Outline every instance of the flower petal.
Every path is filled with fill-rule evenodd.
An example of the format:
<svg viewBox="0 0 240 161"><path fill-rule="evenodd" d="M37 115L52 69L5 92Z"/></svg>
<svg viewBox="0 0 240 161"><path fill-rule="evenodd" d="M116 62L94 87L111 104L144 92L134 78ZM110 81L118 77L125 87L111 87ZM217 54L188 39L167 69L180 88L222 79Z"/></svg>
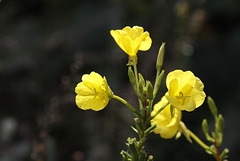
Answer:
<svg viewBox="0 0 240 161"><path fill-rule="evenodd" d="M102 110L108 104L109 100L110 99L111 99L113 94L109 86L108 85L105 77L103 78L100 74L93 72L89 73L91 74L84 74L82 77L82 82L78 83L75 89L75 91L77 94L76 99L76 103L78 107L84 110L93 109L91 110L97 111Z"/></svg>
<svg viewBox="0 0 240 161"><path fill-rule="evenodd" d="M177 132L179 128L179 124L181 120L182 115L180 110L175 108L175 113L173 119L170 112L170 105L168 105L165 109L158 114L151 122L152 125L156 124L158 126L154 129L154 133L159 134L162 138L169 139L173 137ZM151 114L152 115L154 115L163 105L167 103L167 99L164 97L162 97L161 101L154 105L154 108Z"/></svg>
<svg viewBox="0 0 240 161"><path fill-rule="evenodd" d="M143 35L142 41L139 47L139 50L144 51L149 50L151 46L152 42L152 38L151 40L150 35L148 32L144 32Z"/></svg>
<svg viewBox="0 0 240 161"><path fill-rule="evenodd" d="M121 49L131 57L136 56L138 50L142 50L145 51L149 49L151 45L152 41L150 37L148 32L143 32L144 30L142 27L138 26L133 26L133 28L127 26L120 30L111 30L110 33L114 39Z"/></svg>

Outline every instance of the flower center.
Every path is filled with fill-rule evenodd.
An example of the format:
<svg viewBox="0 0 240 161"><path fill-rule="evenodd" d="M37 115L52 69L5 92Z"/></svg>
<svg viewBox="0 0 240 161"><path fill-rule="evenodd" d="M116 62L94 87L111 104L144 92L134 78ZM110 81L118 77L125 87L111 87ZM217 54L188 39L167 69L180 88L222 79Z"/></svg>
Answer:
<svg viewBox="0 0 240 161"><path fill-rule="evenodd" d="M185 102L186 103L189 99L190 96L183 96L185 95L181 92L180 91L178 96L176 96L177 98L178 103L182 104L183 106Z"/></svg>
<svg viewBox="0 0 240 161"><path fill-rule="evenodd" d="M94 89L94 94L93 92L94 98L93 98L94 100L97 96L99 92L97 92L96 88L92 88Z"/></svg>

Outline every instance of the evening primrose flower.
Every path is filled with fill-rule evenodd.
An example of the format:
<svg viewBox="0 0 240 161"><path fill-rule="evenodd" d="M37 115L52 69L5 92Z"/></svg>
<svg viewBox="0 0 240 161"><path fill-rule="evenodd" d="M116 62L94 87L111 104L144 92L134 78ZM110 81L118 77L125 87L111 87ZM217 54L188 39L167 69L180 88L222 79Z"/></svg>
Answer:
<svg viewBox="0 0 240 161"><path fill-rule="evenodd" d="M167 76L166 80L166 84L168 89L168 91L165 95L170 104L176 108L180 109L181 110L192 111L196 108L202 105L204 101L206 96L203 90L204 86L204 85L201 80L197 77L190 71L183 72L182 70L177 70L170 72Z"/></svg>
<svg viewBox="0 0 240 161"><path fill-rule="evenodd" d="M170 110L170 104L168 104L158 115L151 120L151 125L157 125L153 132L156 134L160 134L161 137L165 139L169 139L175 136L179 128L182 115L182 113L180 109L174 108L175 112L174 116L172 117ZM154 116L156 112L168 102L168 101L165 96L163 97L162 97L161 101L154 105L153 110L151 113L151 116Z"/></svg>
<svg viewBox="0 0 240 161"><path fill-rule="evenodd" d="M121 30L111 30L110 33L114 39L121 49L125 52L131 57L135 57L138 51L138 50L145 51L149 49L151 47L152 41L148 32L146 30L144 33L144 29L142 27L138 26L133 26L132 28L128 26L127 26Z"/></svg>
<svg viewBox="0 0 240 161"><path fill-rule="evenodd" d="M91 109L95 111L98 111L103 109L108 103L110 101L108 100L112 98L113 94L107 83L106 78L101 76L100 74L93 72L89 73L91 74L84 74L82 77L82 82L78 83L75 89L76 95L77 93L76 99L76 103L79 108L85 110Z"/></svg>

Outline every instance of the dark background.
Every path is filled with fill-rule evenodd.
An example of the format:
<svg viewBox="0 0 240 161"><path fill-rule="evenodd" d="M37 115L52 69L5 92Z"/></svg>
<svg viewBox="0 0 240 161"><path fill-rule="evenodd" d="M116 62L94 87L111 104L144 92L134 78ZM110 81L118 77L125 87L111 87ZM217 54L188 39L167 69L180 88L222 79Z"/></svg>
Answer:
<svg viewBox="0 0 240 161"><path fill-rule="evenodd" d="M224 129L224 138L221 150L225 147L229 148L230 152L229 160L238 160L240 144L239 134L240 112L239 104L240 94L239 76L240 62L240 0L111 0L10 0L3 0L0 4L0 161L113 161L121 160L120 153L122 149L126 150L125 143L128 137L136 137L130 127L134 117L127 108L115 100L111 100L104 110L98 112L81 110L74 104L75 94L74 89L83 74L94 71L106 76L109 84L115 94L127 99L130 103L136 106L136 98L128 81L126 64L128 59L126 54L118 47L109 33L111 29L121 29L126 26L140 25L149 32L153 41L151 49L146 52L139 52L139 70L146 79L153 81L155 74L155 62L158 50L162 42L166 42L166 50L164 66L166 73L176 69L190 70L204 82L206 94L211 96L215 101L225 120ZM199 161L214 160L196 143L191 144L183 137L176 141L175 139L167 140L162 139L157 135L151 133L146 143L146 147L156 160L179 161ZM201 129L201 122L203 118L207 118L211 128L214 123L206 102L201 107L190 113L184 112L182 121L207 144ZM166 90L164 84L159 95L159 100Z"/></svg>

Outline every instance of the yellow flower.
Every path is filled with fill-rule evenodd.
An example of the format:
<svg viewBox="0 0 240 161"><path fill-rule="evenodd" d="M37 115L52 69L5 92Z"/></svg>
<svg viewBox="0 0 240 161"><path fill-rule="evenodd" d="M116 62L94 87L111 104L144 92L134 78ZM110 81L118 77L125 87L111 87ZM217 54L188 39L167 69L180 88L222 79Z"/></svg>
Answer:
<svg viewBox="0 0 240 161"><path fill-rule="evenodd" d="M110 32L112 36L121 49L125 52L131 57L135 57L138 51L139 50L144 51L148 50L151 46L152 41L150 37L148 32L142 32L145 30L141 27L137 26L131 27L127 26L121 30L111 30Z"/></svg>
<svg viewBox="0 0 240 161"><path fill-rule="evenodd" d="M84 74L82 77L82 82L78 83L75 89L76 95L77 93L76 99L76 103L79 108L85 110L91 109L95 111L98 111L103 109L108 103L110 98L111 99L113 95L113 94L111 90L108 85L105 77L103 77L97 73L93 72L89 73L91 74Z"/></svg>
<svg viewBox="0 0 240 161"><path fill-rule="evenodd" d="M154 129L154 133L159 134L160 134L161 137L165 139L169 139L173 137L174 137L178 130L180 125L179 125L181 120L182 114L181 110L174 108L175 109L175 113L173 117L171 115L170 108L170 104L169 104L154 118L151 121L151 125L157 124L156 125L158 126ZM167 97L162 97L161 101L154 105L153 110L151 113L151 117L152 116L162 107L168 102L166 98Z"/></svg>
<svg viewBox="0 0 240 161"><path fill-rule="evenodd" d="M174 71L169 73L166 79L166 86L167 84L168 91L165 95L170 104L175 107L181 110L192 111L196 108L202 105L204 101L206 96L203 90L204 86L202 82L199 78L194 76L194 74L190 71L183 72L182 70L176 70Z"/></svg>

